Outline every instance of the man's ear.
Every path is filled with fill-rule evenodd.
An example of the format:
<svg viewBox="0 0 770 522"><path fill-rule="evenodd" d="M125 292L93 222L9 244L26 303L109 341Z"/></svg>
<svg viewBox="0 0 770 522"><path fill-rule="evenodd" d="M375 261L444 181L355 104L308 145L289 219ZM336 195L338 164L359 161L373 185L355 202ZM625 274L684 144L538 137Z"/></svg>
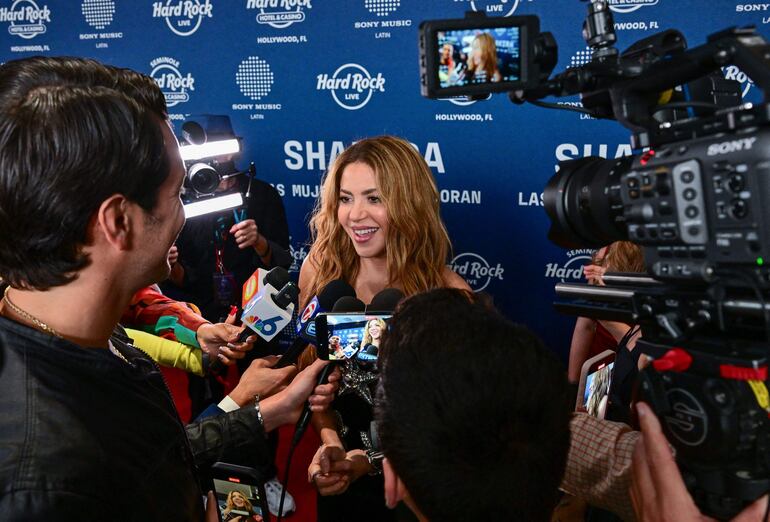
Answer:
<svg viewBox="0 0 770 522"><path fill-rule="evenodd" d="M403 483L396 473L392 466L387 458L384 458L382 463L383 467L384 483L386 506L392 509L405 498L406 493L406 489Z"/></svg>
<svg viewBox="0 0 770 522"><path fill-rule="evenodd" d="M133 207L123 194L114 194L103 201L97 210L95 224L101 232L101 234L106 242L117 249L122 251L130 248L131 244L133 228Z"/></svg>

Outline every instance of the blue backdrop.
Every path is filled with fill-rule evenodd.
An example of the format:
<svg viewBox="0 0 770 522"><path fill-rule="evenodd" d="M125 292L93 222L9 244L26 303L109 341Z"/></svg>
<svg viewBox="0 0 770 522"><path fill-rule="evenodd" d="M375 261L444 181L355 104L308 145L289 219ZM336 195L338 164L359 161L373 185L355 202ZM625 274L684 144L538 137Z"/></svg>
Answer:
<svg viewBox="0 0 770 522"><path fill-rule="evenodd" d="M551 306L555 281L580 279L590 250L564 251L546 240L548 221L541 204L541 191L560 160L595 154L610 157L631 153L626 131L616 123L591 119L579 114L512 105L503 94L473 104L421 99L418 82L417 27L425 19L460 17L469 9L499 16L538 14L542 30L554 33L559 45L558 71L589 59L580 33L586 4L571 0L0 0L0 57L3 61L37 54L86 56L151 74L165 92L173 121L198 113L230 114L236 133L244 137L245 150L240 163L256 162L258 176L274 185L282 195L289 219L296 270L307 252L307 217L317 195L319 179L335 155L357 138L386 133L400 135L411 141L428 161L441 189L442 212L454 244L453 266L475 289L489 292L508 317L532 326L554 350L565 356L574 319L558 315ZM706 35L731 25L755 24L766 37L770 20L770 3L748 3L732 0L611 0L620 49L661 29L682 29L692 47L704 43ZM359 74L365 88L334 89L333 79ZM758 92L738 69L726 68L726 75L742 80L745 98L753 100Z"/></svg>

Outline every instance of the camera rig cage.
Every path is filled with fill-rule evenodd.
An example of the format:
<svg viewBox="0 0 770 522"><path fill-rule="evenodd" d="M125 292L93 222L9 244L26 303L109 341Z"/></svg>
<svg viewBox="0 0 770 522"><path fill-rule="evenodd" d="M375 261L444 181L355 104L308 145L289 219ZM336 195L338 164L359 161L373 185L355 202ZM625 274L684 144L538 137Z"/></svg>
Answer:
<svg viewBox="0 0 770 522"><path fill-rule="evenodd" d="M733 516L747 504L770 490L770 394L768 390L768 357L770 353L770 270L765 262L770 259L770 44L752 28L732 28L710 35L704 45L689 49L681 32L669 29L638 41L621 53L617 49L612 14L605 0L590 1L582 35L593 52L591 63L550 76L557 61L557 45L551 33L537 33L536 16L492 20L472 12L462 20L423 22L420 33L420 60L423 95L434 98L460 94L477 99L492 92L508 91L512 102L583 112L597 118L614 119L630 130L635 155L617 159L590 157L563 162L545 189L544 203L552 223L548 238L562 247L601 247L621 239L641 245L650 275L606 274L604 287L565 283L556 284L557 309L566 313L641 325L643 336L635 345L653 361L640 375L636 392L654 408L676 453L677 461L696 503L707 514L721 518ZM518 26L522 68L517 82L494 82L440 89L439 39L447 30L490 31L498 27ZM745 72L764 93L761 104L743 104L738 83L724 78L720 68L733 64ZM540 101L545 97L580 95L582 109Z"/></svg>

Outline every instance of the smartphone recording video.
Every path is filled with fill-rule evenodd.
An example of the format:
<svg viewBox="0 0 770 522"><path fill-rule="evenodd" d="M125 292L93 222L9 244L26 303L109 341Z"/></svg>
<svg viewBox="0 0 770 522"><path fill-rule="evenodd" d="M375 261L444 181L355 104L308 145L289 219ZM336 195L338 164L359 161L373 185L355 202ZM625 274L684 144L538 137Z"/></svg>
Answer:
<svg viewBox="0 0 770 522"><path fill-rule="evenodd" d="M264 486L255 469L251 468L217 462L212 468L214 490L221 522L262 522L269 519Z"/></svg>
<svg viewBox="0 0 770 522"><path fill-rule="evenodd" d="M341 361L354 359L366 363L373 363L377 360L381 340L391 314L365 314L361 313L353 314L348 313L340 314L329 313L319 315L316 321L316 329L319 342L318 351L320 358L335 361Z"/></svg>
<svg viewBox="0 0 770 522"><path fill-rule="evenodd" d="M576 409L587 413L600 419L604 418L607 406L614 365L615 352L610 349L596 356L587 360L582 367Z"/></svg>

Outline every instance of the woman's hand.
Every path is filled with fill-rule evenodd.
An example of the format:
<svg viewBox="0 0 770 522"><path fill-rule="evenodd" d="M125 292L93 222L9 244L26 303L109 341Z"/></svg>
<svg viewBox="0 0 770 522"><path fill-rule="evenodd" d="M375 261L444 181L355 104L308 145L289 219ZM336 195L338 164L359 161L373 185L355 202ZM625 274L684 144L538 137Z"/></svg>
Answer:
<svg viewBox="0 0 770 522"><path fill-rule="evenodd" d="M352 450L346 453L341 446L323 444L316 453L308 469L308 480L315 485L321 495L325 496L336 495L344 493L352 482L371 471L371 467L363 450Z"/></svg>
<svg viewBox="0 0 770 522"><path fill-rule="evenodd" d="M583 274L589 284L593 284L597 285L604 286L604 283L602 278L607 269L604 267L592 264L584 265Z"/></svg>

